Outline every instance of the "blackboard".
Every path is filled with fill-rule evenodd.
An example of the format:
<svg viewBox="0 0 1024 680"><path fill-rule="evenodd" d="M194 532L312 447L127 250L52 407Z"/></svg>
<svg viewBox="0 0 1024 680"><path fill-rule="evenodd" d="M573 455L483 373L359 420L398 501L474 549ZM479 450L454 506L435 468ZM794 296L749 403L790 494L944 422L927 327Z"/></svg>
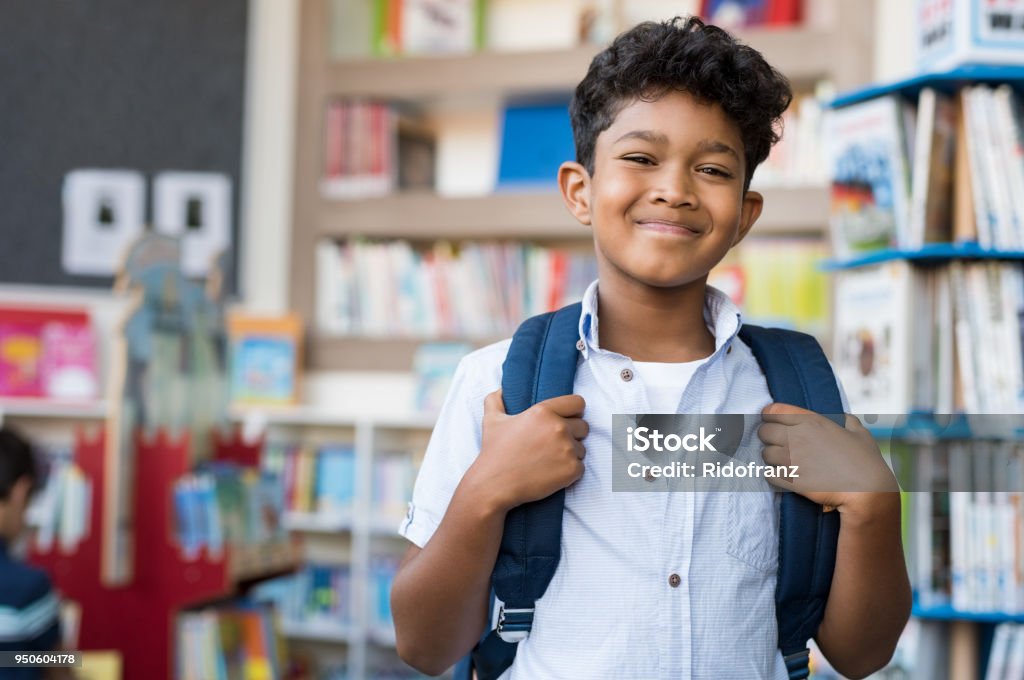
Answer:
<svg viewBox="0 0 1024 680"><path fill-rule="evenodd" d="M169 170L225 173L232 181L232 250L238 251L248 0L1 0L0 11L0 283L109 287L111 278L66 274L61 265L62 208L61 193L65 174L77 168L134 169L147 179L147 220L152 219L152 180L156 172Z"/></svg>

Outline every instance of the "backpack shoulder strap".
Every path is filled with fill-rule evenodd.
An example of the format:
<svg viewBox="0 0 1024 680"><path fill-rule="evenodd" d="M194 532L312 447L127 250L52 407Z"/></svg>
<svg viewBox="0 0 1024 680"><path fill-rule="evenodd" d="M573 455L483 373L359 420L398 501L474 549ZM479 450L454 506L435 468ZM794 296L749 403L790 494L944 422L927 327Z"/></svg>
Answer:
<svg viewBox="0 0 1024 680"><path fill-rule="evenodd" d="M514 660L518 641L526 638L532 628L534 604L544 593L556 570L560 555L564 489L547 498L515 508L507 514L501 546L492 575L493 594L503 602L496 629L487 633L472 654L472 663L480 680L498 677ZM515 415L544 400L572 393L579 352L578 347L581 303L574 303L555 312L540 315L524 321L514 335L503 366L502 393L506 414Z"/></svg>
<svg viewBox="0 0 1024 680"><path fill-rule="evenodd" d="M776 595L776 613L778 625L779 643L791 679L796 680L809 676L807 641L816 633L824 614L834 569L839 530L838 512L825 512L821 506L795 493L787 492L782 497L780 516L780 548ZM825 415L842 426L844 422L842 399L831 367L819 344L812 336L798 332L744 325L739 336L751 349L765 375L770 393L775 401L790 404Z"/></svg>

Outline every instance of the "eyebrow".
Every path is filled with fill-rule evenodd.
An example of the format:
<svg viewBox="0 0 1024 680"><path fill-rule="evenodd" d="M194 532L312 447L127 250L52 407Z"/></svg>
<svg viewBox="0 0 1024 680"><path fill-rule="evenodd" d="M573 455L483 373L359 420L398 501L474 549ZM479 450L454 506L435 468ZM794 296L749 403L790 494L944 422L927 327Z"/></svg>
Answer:
<svg viewBox="0 0 1024 680"><path fill-rule="evenodd" d="M639 139L657 145L668 145L669 141L668 137L664 134L649 130L632 130L619 137L614 143L616 144L625 140L632 139ZM737 161L740 160L740 156L734 148L722 141L713 139L704 139L697 144L697 150L703 153L723 153L733 156Z"/></svg>
<svg viewBox="0 0 1024 680"><path fill-rule="evenodd" d="M667 145L669 142L667 135L649 130L632 130L622 135L614 142L615 144L628 139L638 139L649 142L653 144L663 145Z"/></svg>
<svg viewBox="0 0 1024 680"><path fill-rule="evenodd" d="M733 156L737 161L741 159L734 148L721 141L712 139L705 139L698 143L698 150L702 152L713 153L724 153Z"/></svg>

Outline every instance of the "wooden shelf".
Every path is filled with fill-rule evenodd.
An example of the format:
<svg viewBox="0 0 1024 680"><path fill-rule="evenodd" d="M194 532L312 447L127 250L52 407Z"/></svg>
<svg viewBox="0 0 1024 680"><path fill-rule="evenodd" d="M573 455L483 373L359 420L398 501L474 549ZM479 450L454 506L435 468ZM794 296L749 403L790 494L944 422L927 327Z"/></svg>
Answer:
<svg viewBox="0 0 1024 680"><path fill-rule="evenodd" d="M457 239L522 238L590 240L590 230L579 224L566 208L559 194L541 191L524 193L500 193L477 197L445 197L428 193L412 193L360 200L322 200L316 219L319 236L343 238L355 235L378 237L432 240L440 238ZM827 189L823 186L805 187L772 187L761 190L765 197L765 209L753 233L823 235L828 221L829 202Z"/></svg>
<svg viewBox="0 0 1024 680"><path fill-rule="evenodd" d="M336 61L325 65L322 80L327 91L334 96L366 96L428 103L561 93L569 95L585 74L593 57L603 46L587 45L571 49L513 52L487 51L458 55ZM832 32L798 27L745 31L740 38L762 53L770 63L797 84L807 84L830 76L837 67L836 37Z"/></svg>
<svg viewBox="0 0 1024 680"><path fill-rule="evenodd" d="M238 545L230 547L230 575L235 582L239 582L260 580L293 571L300 562L299 547L290 540L267 543Z"/></svg>
<svg viewBox="0 0 1024 680"><path fill-rule="evenodd" d="M322 236L346 237L355 234L367 236L431 240L439 238L566 238L581 239L589 237L589 230L575 221L556 192L531 192L527 193L500 193L486 196L450 198L428 193L410 193L370 199L347 201L323 201L317 219L318 230Z"/></svg>
<svg viewBox="0 0 1024 680"><path fill-rule="evenodd" d="M398 339L370 337L311 336L307 354L308 370L349 370L354 371L365 370L371 366L373 370L410 372L413 368L413 358L417 349L426 340L407 338Z"/></svg>
<svg viewBox="0 0 1024 680"><path fill-rule="evenodd" d="M41 398L30 398L0 397L0 421L5 417L24 417L75 420L99 420L105 418L107 414L107 406L105 401L59 401Z"/></svg>

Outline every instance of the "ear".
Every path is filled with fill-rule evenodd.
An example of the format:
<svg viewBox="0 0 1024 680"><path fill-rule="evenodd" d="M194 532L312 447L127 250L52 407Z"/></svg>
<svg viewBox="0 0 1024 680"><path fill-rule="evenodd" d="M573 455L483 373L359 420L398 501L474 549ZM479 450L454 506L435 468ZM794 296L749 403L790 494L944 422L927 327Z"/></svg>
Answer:
<svg viewBox="0 0 1024 680"><path fill-rule="evenodd" d="M763 197L759 192L753 191L746 191L742 200L739 229L733 242L732 246L739 244L748 233L760 215L762 210L764 201Z"/></svg>
<svg viewBox="0 0 1024 680"><path fill-rule="evenodd" d="M19 507L26 507L33 485L32 479L28 475L23 475L17 479L11 488L9 498L13 503Z"/></svg>
<svg viewBox="0 0 1024 680"><path fill-rule="evenodd" d="M590 200L590 176L585 167L576 162L566 161L560 167L558 173L558 182L563 200L570 211L581 224L591 225Z"/></svg>

